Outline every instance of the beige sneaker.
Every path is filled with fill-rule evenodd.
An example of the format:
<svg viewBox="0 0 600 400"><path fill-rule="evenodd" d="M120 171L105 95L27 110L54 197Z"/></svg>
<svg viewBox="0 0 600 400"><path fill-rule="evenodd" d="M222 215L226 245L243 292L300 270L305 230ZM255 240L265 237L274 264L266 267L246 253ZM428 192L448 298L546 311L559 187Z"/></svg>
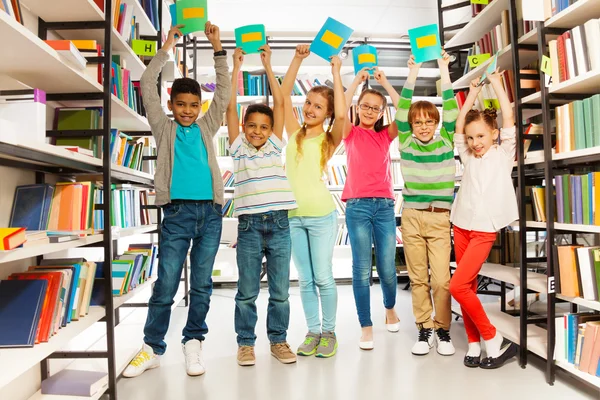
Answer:
<svg viewBox="0 0 600 400"><path fill-rule="evenodd" d="M278 360L282 363L286 364L295 363L297 360L296 354L292 350L287 342L271 344L271 354Z"/></svg>
<svg viewBox="0 0 600 400"><path fill-rule="evenodd" d="M253 346L239 346L237 355L237 359L238 365L243 366L250 366L255 365L255 355Z"/></svg>

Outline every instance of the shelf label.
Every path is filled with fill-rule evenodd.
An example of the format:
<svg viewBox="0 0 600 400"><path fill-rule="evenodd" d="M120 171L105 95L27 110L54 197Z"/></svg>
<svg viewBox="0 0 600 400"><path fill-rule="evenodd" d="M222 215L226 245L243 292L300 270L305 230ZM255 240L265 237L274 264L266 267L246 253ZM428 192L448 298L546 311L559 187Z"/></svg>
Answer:
<svg viewBox="0 0 600 400"><path fill-rule="evenodd" d="M156 53L156 45L157 45L156 41L146 40L132 40L132 48L135 54L141 56L154 56Z"/></svg>
<svg viewBox="0 0 600 400"><path fill-rule="evenodd" d="M468 56L468 60L470 67L471 68L475 68L479 66L491 57L490 53L484 53L482 54L478 54L470 56Z"/></svg>
<svg viewBox="0 0 600 400"><path fill-rule="evenodd" d="M548 294L552 294L555 293L555 277L553 276L551 277L549 277L547 281L548 285Z"/></svg>
<svg viewBox="0 0 600 400"><path fill-rule="evenodd" d="M481 4L485 5L489 4L489 0L471 0L471 3L474 4Z"/></svg>
<svg viewBox="0 0 600 400"><path fill-rule="evenodd" d="M550 75L552 74L551 59L548 57L544 55L542 57L541 64L541 68L540 66L541 71L545 73L546 75Z"/></svg>
<svg viewBox="0 0 600 400"><path fill-rule="evenodd" d="M492 108L498 110L500 109L500 107L498 99L484 99L484 106L487 110L487 108Z"/></svg>

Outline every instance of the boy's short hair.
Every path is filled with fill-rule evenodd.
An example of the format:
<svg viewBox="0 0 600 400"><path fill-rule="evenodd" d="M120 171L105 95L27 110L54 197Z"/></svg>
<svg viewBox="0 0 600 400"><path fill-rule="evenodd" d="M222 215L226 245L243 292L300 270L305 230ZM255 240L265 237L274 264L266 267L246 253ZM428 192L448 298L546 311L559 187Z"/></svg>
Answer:
<svg viewBox="0 0 600 400"><path fill-rule="evenodd" d="M437 125L440 120L440 116L439 112L437 108L432 102L426 101L420 100L422 101L417 101L411 104L408 114L408 123L412 126L413 121L422 114L435 120Z"/></svg>
<svg viewBox="0 0 600 400"><path fill-rule="evenodd" d="M201 97L202 99L201 93L201 89L199 84L196 80L189 78L185 77L183 78L179 78L173 81L173 85L172 85L170 97L171 101L174 101L174 98L179 94L184 93L188 93L193 94L198 96L201 101Z"/></svg>
<svg viewBox="0 0 600 400"><path fill-rule="evenodd" d="M258 113L266 115L270 118L272 128L274 124L274 117L273 110L268 106L264 104L253 104L249 106L248 106L245 113L243 121L244 125L245 125L249 116L250 115L254 113Z"/></svg>

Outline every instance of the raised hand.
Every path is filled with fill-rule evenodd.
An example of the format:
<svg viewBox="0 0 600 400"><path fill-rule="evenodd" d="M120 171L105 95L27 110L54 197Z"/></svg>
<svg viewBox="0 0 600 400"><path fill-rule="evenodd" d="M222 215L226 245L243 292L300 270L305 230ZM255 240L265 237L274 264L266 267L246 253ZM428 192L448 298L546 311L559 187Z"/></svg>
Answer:
<svg viewBox="0 0 600 400"><path fill-rule="evenodd" d="M499 69L496 69L493 73L487 74L487 77L490 82L490 83L495 84L501 83L502 77L502 75L504 71L500 71Z"/></svg>
<svg viewBox="0 0 600 400"><path fill-rule="evenodd" d="M205 34L207 38L213 47L214 51L218 51L222 50L219 27L217 25L213 25L210 21L207 21L205 25Z"/></svg>
<svg viewBox="0 0 600 400"><path fill-rule="evenodd" d="M166 41L165 42L162 47L165 51L168 51L172 49L176 44L179 38L181 38L183 35L180 29L184 27L186 25L176 25L169 30Z"/></svg>
<svg viewBox="0 0 600 400"><path fill-rule="evenodd" d="M236 48L232 56L233 60L234 69L240 69L242 64L243 64L244 58L244 53L242 49L243 48L237 47L239 48Z"/></svg>
<svg viewBox="0 0 600 400"><path fill-rule="evenodd" d="M382 85L388 81L384 71L378 69L380 68L376 67L375 66L375 71L373 75L376 81L381 85Z"/></svg>
<svg viewBox="0 0 600 400"><path fill-rule="evenodd" d="M450 62L450 56L443 48L442 51L442 58L438 59L438 66L441 67L448 67Z"/></svg>
<svg viewBox="0 0 600 400"><path fill-rule="evenodd" d="M476 94L480 92L482 88L481 81L481 77L480 77L473 79L470 83L470 93L472 92Z"/></svg>
<svg viewBox="0 0 600 400"><path fill-rule="evenodd" d="M341 68L342 62L340 58L337 56L332 56L330 59L330 64L332 68L332 74L338 73L339 75Z"/></svg>
<svg viewBox="0 0 600 400"><path fill-rule="evenodd" d="M272 51L269 45L265 44L258 49L263 51L260 54L261 61L264 67L265 66L266 67L271 65L271 59Z"/></svg>
<svg viewBox="0 0 600 400"><path fill-rule="evenodd" d="M297 45L295 53L295 58L303 59L307 58L310 54L310 45Z"/></svg>
<svg viewBox="0 0 600 400"><path fill-rule="evenodd" d="M416 64L414 55L411 54L411 55L407 63L409 70L413 70L417 69L417 70L421 67L422 63L417 63Z"/></svg>
<svg viewBox="0 0 600 400"><path fill-rule="evenodd" d="M366 81L369 77L368 67L363 67L358 73L355 78L355 81L362 82Z"/></svg>

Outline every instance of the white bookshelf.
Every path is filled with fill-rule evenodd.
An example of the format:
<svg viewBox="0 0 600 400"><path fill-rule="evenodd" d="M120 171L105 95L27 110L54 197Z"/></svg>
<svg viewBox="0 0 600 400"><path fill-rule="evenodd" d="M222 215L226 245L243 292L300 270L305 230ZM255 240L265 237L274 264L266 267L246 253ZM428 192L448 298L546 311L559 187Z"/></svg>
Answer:
<svg viewBox="0 0 600 400"><path fill-rule="evenodd" d="M494 0L481 11L478 15L473 18L449 40L445 44L445 48L451 48L475 42L481 38L485 34L492 30L493 27L501 23L501 13L509 8L509 0Z"/></svg>
<svg viewBox="0 0 600 400"><path fill-rule="evenodd" d="M599 301L587 300L580 297L573 297L565 296L561 294L556 294L556 297L563 300L567 301L571 303L574 303L579 305L593 310L600 311L600 303Z"/></svg>
<svg viewBox="0 0 600 400"><path fill-rule="evenodd" d="M484 263L479 273L479 275L491 278L500 281L512 284L516 286L520 286L520 269L505 265L490 263ZM545 274L535 273L527 270L527 288L540 293L547 293L547 278ZM456 268L456 262L450 262L452 267Z"/></svg>
<svg viewBox="0 0 600 400"><path fill-rule="evenodd" d="M545 21L545 26L551 28L572 28L582 24L592 18L600 18L600 5L598 4L598 0L579 0L567 8Z"/></svg>
<svg viewBox="0 0 600 400"><path fill-rule="evenodd" d="M103 13L93 0L54 0L50 1L46 0L20 0L21 4L31 10L46 22L66 22L89 21L103 21L105 17Z"/></svg>
<svg viewBox="0 0 600 400"><path fill-rule="evenodd" d="M588 94L592 95L598 93L600 86L600 70L592 70L563 82L553 84L548 91L552 94Z"/></svg>

